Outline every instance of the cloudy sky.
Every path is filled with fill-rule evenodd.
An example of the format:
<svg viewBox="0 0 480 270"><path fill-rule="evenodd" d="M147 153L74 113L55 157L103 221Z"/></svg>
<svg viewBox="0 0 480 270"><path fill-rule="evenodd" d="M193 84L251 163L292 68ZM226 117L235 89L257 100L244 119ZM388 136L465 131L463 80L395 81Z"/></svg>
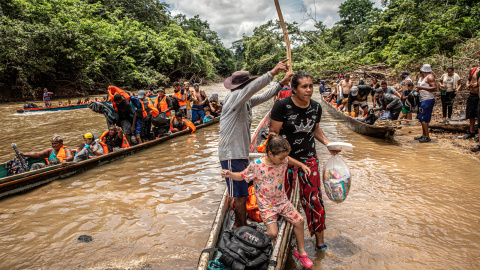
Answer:
<svg viewBox="0 0 480 270"><path fill-rule="evenodd" d="M270 20L275 20L278 18L273 0L163 0L170 5L170 10L173 16L179 13L185 14L188 18L199 14L202 20L208 21L212 30L216 31L226 47L230 47L231 43L236 40L241 39L243 34L251 35L255 27L263 24ZM285 22L294 22L300 23L301 29L306 30L314 29L314 21L308 18L306 10L310 13L313 18L324 23L328 27L332 27L339 17L337 12L339 5L346 0L279 0ZM374 5L380 7L380 0L372 0L377 3Z"/></svg>

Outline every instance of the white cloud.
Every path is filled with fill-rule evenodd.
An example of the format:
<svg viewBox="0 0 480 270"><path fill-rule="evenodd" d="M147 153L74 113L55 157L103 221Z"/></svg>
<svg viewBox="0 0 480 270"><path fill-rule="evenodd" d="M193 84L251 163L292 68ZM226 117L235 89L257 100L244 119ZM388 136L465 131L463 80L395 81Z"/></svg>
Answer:
<svg viewBox="0 0 480 270"><path fill-rule="evenodd" d="M188 17L199 15L202 20L208 21L212 30L216 31L226 47L230 47L232 42L236 40L241 39L243 34L252 35L254 28L263 24L270 20L276 20L278 18L273 0L191 0L187 1L183 0L164 0L170 7L171 15L184 14ZM314 21L310 19L306 12L310 13L313 18L319 21L323 21L327 27L332 27L335 22L339 20L338 11L338 7L345 0L332 0L328 1L312 0L300 0L294 1L280 0L280 4L285 21L290 22L296 21L302 30L314 30ZM380 7L380 0L375 0L375 6Z"/></svg>

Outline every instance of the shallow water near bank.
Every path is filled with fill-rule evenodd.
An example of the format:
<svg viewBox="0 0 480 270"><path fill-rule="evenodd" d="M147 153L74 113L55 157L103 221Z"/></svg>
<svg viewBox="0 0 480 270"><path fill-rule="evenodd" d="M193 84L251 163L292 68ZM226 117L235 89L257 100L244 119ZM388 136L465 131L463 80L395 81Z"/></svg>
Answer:
<svg viewBox="0 0 480 270"><path fill-rule="evenodd" d="M204 246L225 186L221 178L217 152L218 138L218 125L214 125L187 136L178 137L147 150L60 181L56 181L25 194L0 200L0 269L96 269L119 268L139 269L148 265L153 269L193 269ZM478 194L480 187L479 160L460 154L438 143L420 144L412 139L415 134L398 135L391 140L375 139L356 134L324 111L321 126L331 140L349 142L355 145L354 150L341 154L353 173L352 188L345 202L337 204L324 197L327 214L327 228L325 235L328 252L314 252L313 239L307 235L307 250L314 263L314 269L480 269L480 225ZM51 137L57 133L64 138L66 145L73 147L82 142L82 135L86 132L100 133L107 129L104 117L88 109L25 115L15 113L23 104L11 103L0 107L0 114L4 121L4 135L0 140L0 160L4 162L14 157L10 144L15 141L22 152L41 150L49 146ZM254 109L253 130L273 104L269 102ZM208 94L218 92L223 98L226 94L221 83L204 87ZM322 165L330 156L324 147L317 144L317 153ZM290 254L286 269L301 268ZM85 244L77 240L80 235L90 235L94 241Z"/></svg>

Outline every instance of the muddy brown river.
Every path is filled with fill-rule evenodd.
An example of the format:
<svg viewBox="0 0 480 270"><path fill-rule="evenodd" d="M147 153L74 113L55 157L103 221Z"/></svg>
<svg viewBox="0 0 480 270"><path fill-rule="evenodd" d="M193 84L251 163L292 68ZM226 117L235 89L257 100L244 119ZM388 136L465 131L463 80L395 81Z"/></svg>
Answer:
<svg viewBox="0 0 480 270"><path fill-rule="evenodd" d="M0 200L0 269L194 269L207 237L225 186L217 156L218 128L218 123L189 135L176 138L139 153L44 186L24 194ZM429 144L420 144L413 140L416 128L411 135L405 128L391 140L370 138L353 132L325 111L320 124L330 140L350 142L355 146L354 150L340 154L351 168L354 178L349 196L345 202L337 204L328 200L323 193L327 215L325 236L329 251L315 253L313 238L306 237L306 249L314 263L313 269L480 269L480 164L477 159L458 153L452 148L435 141ZM15 114L24 103L11 103L0 106L0 116L3 120L0 142L0 163L13 158L12 142L16 143L22 152L42 150L49 147L51 136L58 134L62 136L67 146L73 147L82 142L82 135L89 131L99 136L106 128L106 122L103 116L86 109L59 112ZM253 129L272 106L272 102L268 102L254 109ZM222 98L227 94L221 84L202 87L209 94L217 91ZM330 157L326 148L317 144L317 153L322 164ZM302 269L290 253L286 269ZM81 243L76 240L81 234L93 237L93 242Z"/></svg>

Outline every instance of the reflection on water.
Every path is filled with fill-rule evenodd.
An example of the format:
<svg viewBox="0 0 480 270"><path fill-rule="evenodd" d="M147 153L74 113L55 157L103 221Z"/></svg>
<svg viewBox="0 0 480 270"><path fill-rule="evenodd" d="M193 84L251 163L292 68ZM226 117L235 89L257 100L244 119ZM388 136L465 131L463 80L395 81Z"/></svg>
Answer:
<svg viewBox="0 0 480 270"><path fill-rule="evenodd" d="M179 137L152 148L61 181L57 181L28 193L0 201L0 269L39 269L140 268L148 264L154 269L192 269L196 265L199 253L203 248L225 185L219 176L220 168L217 156L218 125L214 125L187 136ZM315 253L312 239L307 236L307 251L314 262L314 269L480 269L478 250L480 244L478 191L480 187L478 161L468 156L458 154L437 144L420 145L407 136L396 136L392 141L370 138L356 134L324 112L321 125L329 139L354 143L355 149L342 155L354 174L351 191L346 201L338 205L325 198L327 217L326 242L330 249L324 253ZM11 142L16 142L22 151L40 150L49 146L49 139L55 134L61 134L69 147L81 142L81 136L89 130L97 134L106 129L104 117L87 109L65 112L23 115L13 113L22 104L7 104L0 109L6 128L5 136L0 139L0 160L5 161L12 158ZM268 103L254 110L254 128L272 105ZM324 146L317 145L317 151L321 164L330 157ZM207 93L218 92L225 96L220 84L204 88ZM76 240L81 235L90 235L94 240L89 243L81 243ZM300 267L290 258L286 269L294 269Z"/></svg>

